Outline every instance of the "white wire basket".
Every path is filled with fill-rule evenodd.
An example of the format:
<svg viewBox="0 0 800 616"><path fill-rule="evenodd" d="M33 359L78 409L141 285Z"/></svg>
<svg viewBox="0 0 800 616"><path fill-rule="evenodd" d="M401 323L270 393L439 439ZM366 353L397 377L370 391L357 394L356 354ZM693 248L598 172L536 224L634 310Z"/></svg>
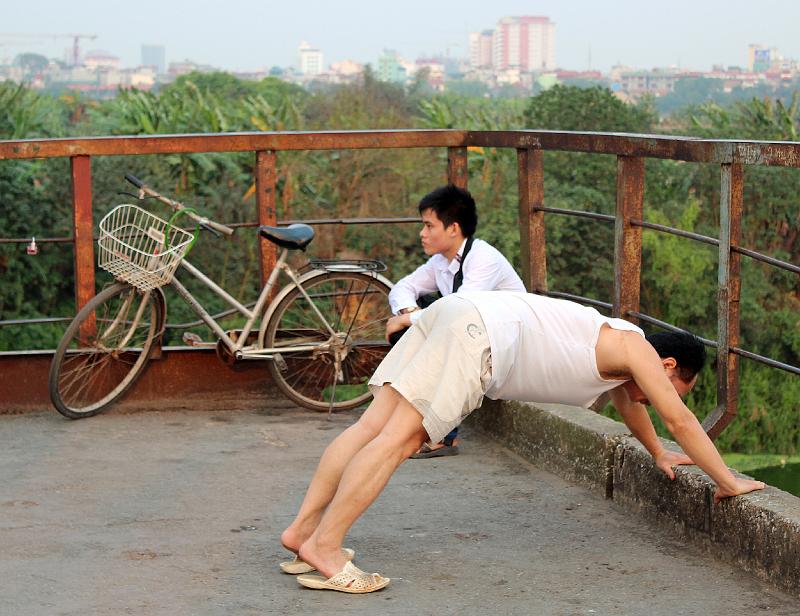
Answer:
<svg viewBox="0 0 800 616"><path fill-rule="evenodd" d="M174 225L169 228L168 242L166 237L168 222L135 205L129 204L121 204L110 211L99 223L100 235L98 242L98 265L119 279L128 283L143 291L147 291L170 283L177 267L191 245L193 238L192 234Z"/></svg>

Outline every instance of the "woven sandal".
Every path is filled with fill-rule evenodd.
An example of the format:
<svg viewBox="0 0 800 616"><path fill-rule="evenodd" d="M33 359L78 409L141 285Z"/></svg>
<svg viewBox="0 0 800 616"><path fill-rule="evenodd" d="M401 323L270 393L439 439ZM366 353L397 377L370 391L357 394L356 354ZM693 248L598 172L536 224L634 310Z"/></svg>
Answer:
<svg viewBox="0 0 800 616"><path fill-rule="evenodd" d="M301 575L296 578L301 585L311 589L328 590L356 594L370 593L384 588L390 584L390 578L386 578L376 573L367 573L359 569L348 561L342 571L327 579L320 576L306 575Z"/></svg>
<svg viewBox="0 0 800 616"><path fill-rule="evenodd" d="M291 575L295 575L313 572L316 568L302 560L299 556L295 556L294 560L280 563L280 567L283 572ZM354 550L347 548L342 548L342 553L348 562L354 559Z"/></svg>

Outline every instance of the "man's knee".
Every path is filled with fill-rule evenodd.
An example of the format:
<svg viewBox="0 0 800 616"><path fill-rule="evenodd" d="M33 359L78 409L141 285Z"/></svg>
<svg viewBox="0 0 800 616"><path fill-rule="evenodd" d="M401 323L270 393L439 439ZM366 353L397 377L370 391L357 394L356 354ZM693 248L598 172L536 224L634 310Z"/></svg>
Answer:
<svg viewBox="0 0 800 616"><path fill-rule="evenodd" d="M373 401L356 423L352 425L349 429L359 432L361 436L370 440L376 437L383 429L393 413L394 408L401 395L388 384L382 386L377 392ZM380 405L380 409L376 408L372 409L373 405Z"/></svg>
<svg viewBox="0 0 800 616"><path fill-rule="evenodd" d="M424 428L420 428L420 430L411 436L407 441L402 451L402 455L403 459L407 459L413 454L417 452L423 444L429 440L428 435Z"/></svg>

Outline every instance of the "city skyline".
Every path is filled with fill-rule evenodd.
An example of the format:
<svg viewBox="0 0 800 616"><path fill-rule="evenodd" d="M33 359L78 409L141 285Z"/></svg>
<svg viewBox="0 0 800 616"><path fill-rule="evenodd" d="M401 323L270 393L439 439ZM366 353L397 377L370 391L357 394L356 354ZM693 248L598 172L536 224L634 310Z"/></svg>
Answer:
<svg viewBox="0 0 800 616"><path fill-rule="evenodd" d="M50 0L32 0L24 5L0 9L3 33L42 34L93 34L97 39L81 41L82 51L103 50L119 57L125 67L141 64L141 45L164 45L167 62L191 61L233 71L251 71L277 66L298 66L298 47L303 40L324 53L325 65L346 60L375 64L383 49L392 49L410 59L433 55L467 58L469 33L493 28L499 19L509 16L536 15L547 17L556 24L556 65L563 69L608 71L615 63L637 67L676 66L709 70L715 64L746 66L748 44L757 43L778 48L785 57L800 57L800 43L792 33L793 17L800 17L800 5L769 0L759 3L713 0L701 3L675 0L666 14L653 3L621 0L605 5L584 0L526 2L518 0L498 0L492 4L444 1L434 3L409 0L401 6L346 0L334 4L310 0L301 5L248 0L230 0L223 4L199 0L190 5L143 0L121 12L98 0L85 0L77 7ZM0 37L0 60L27 51L61 59L71 43L67 38L27 40L25 45Z"/></svg>

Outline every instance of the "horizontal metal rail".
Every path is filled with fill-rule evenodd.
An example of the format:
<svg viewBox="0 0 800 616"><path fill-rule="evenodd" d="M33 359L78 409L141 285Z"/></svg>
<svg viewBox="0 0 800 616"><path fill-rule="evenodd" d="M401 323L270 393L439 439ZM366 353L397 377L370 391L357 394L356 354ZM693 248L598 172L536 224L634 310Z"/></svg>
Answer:
<svg viewBox="0 0 800 616"><path fill-rule="evenodd" d="M687 333L693 335L704 344L712 348L717 348L718 344L716 340L707 339L697 335L689 331L675 326L651 316L637 311L629 310L627 314L635 318L659 327L668 331L678 333Z"/></svg>
<svg viewBox="0 0 800 616"><path fill-rule="evenodd" d="M420 219L416 217L400 217L392 218L371 217L367 218L291 219L277 221L277 225L286 225L302 223L314 226L335 225L361 225L384 224L397 224L420 223ZM74 237L41 238L36 238L36 243L74 243ZM23 238L0 238L0 244L29 244L33 237ZM222 223L232 228L249 228L261 226L258 221L230 223ZM98 236L94 235L92 240L97 241Z"/></svg>
<svg viewBox="0 0 800 616"><path fill-rule="evenodd" d="M614 215L609 215L595 212L591 212L579 210L574 210L562 208L542 207L534 207L532 211L539 212L544 212L565 215L582 218L586 218L600 221L613 223L616 218Z"/></svg>
<svg viewBox="0 0 800 616"><path fill-rule="evenodd" d="M609 310L613 309L613 304L603 301L563 292L549 291L538 291L538 293L549 297L566 299L584 304Z"/></svg>
<svg viewBox="0 0 800 616"><path fill-rule="evenodd" d="M705 163L800 167L800 142L760 142L744 140L721 140L659 135L533 130L491 131L474 131L447 129L410 130L387 130L292 132L247 132L216 134L156 135L46 139L0 140L0 159L21 159L88 156L107 156L212 152L234 152L365 149L486 147L564 151L632 157L653 158Z"/></svg>
<svg viewBox="0 0 800 616"><path fill-rule="evenodd" d="M61 322L68 322L73 320L74 316L68 317L43 317L27 319L20 319L4 320L0 321L0 327L7 326L27 325L36 324L56 323Z"/></svg>
<svg viewBox="0 0 800 616"><path fill-rule="evenodd" d="M630 223L632 225L659 231L690 239L711 245L719 246L719 239L663 225L636 220L631 220ZM800 274L800 266L745 248L738 246L732 246L731 250L737 253L742 254L751 258L791 272Z"/></svg>
<svg viewBox="0 0 800 616"><path fill-rule="evenodd" d="M800 375L800 367L793 366L770 358L747 351L738 347L731 347L730 351L736 354L760 363L795 374Z"/></svg>

